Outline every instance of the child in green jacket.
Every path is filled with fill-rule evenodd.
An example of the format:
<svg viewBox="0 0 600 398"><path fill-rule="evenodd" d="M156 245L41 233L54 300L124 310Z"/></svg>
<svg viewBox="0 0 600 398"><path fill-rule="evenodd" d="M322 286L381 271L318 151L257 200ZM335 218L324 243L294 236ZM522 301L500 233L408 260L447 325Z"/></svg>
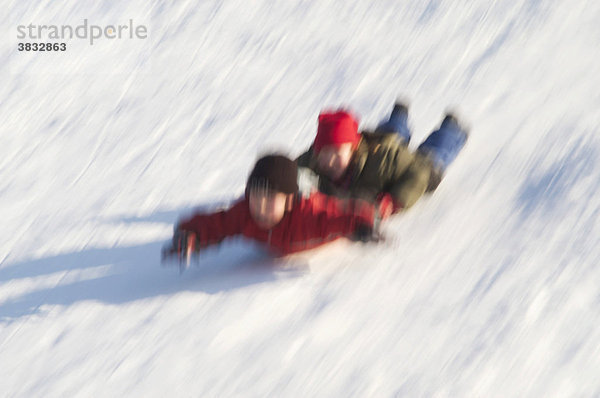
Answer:
<svg viewBox="0 0 600 398"><path fill-rule="evenodd" d="M360 198L373 202L379 201L384 198L393 200L395 212L412 206L424 193L433 191L439 184L447 168L456 157L464 145L468 135L466 129L460 125L456 117L448 113L439 127L414 152L408 149L410 134L407 124L407 107L399 103L395 106L389 119L379 125L374 132L358 132L358 120L349 112L342 110L320 113L317 133L312 146L306 152L296 159L302 175L315 173L316 179L315 185L318 190L329 195Z"/></svg>

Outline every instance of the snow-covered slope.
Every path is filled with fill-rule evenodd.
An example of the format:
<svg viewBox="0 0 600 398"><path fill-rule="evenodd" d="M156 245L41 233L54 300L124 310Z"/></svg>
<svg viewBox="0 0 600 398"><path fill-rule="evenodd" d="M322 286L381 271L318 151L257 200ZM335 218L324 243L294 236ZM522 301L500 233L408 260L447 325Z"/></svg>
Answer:
<svg viewBox="0 0 600 398"><path fill-rule="evenodd" d="M7 397L227 396L522 397L600 396L600 340L600 91L600 3L594 0L436 1L243 1L239 0L96 2L89 1L41 2L12 0L1 18L7 39L0 48L0 347L0 392ZM473 128L470 141L437 192L385 226L392 239L381 246L340 243L281 262L270 261L254 245L237 241L205 253L198 265L182 275L159 266L159 250L177 218L198 206L214 208L240 195L250 166L260 153L276 148L295 155L311 143L319 109L349 104L362 116L362 127L372 126L390 110L396 97L410 98L415 147L439 122L447 106L458 110ZM132 23L147 26L147 39L64 40L68 51L52 53L17 52L18 25L81 25L84 19L101 26Z"/></svg>

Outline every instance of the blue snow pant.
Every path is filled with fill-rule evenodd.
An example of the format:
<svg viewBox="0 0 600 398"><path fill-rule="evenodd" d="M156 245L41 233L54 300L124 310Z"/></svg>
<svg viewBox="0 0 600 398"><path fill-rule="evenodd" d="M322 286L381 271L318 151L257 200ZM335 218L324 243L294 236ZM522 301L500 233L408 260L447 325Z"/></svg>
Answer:
<svg viewBox="0 0 600 398"><path fill-rule="evenodd" d="M446 170L455 159L464 146L468 137L468 131L460 126L455 118L447 116L443 121L439 129L432 132L427 138L418 148L418 152L422 153L429 157L433 164L433 169L428 191L434 190L441 181Z"/></svg>
<svg viewBox="0 0 600 398"><path fill-rule="evenodd" d="M383 133L397 133L406 145L410 144L411 134L407 121L408 115L406 111L401 111L398 109L394 108L389 118L383 120L377 127L375 131Z"/></svg>

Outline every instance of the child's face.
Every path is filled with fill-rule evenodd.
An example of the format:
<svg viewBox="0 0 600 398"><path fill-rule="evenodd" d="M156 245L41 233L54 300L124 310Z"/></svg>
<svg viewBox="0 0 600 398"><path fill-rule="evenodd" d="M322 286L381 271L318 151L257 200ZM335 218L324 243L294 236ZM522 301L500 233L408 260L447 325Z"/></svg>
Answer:
<svg viewBox="0 0 600 398"><path fill-rule="evenodd" d="M271 228L280 222L284 215L286 210L288 198L291 196L284 193L268 190L259 190L250 190L249 197L249 205L250 213L254 221L260 228L267 229Z"/></svg>
<svg viewBox="0 0 600 398"><path fill-rule="evenodd" d="M354 150L352 143L346 143L339 146L324 146L319 152L317 156L317 163L320 171L333 180L339 179L346 171L351 161Z"/></svg>

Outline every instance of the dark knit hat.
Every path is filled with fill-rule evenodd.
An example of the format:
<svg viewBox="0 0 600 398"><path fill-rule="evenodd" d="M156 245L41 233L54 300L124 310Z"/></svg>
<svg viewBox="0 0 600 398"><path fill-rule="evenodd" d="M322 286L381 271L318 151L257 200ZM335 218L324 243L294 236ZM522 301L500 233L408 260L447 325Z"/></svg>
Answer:
<svg viewBox="0 0 600 398"><path fill-rule="evenodd" d="M340 110L333 112L324 112L319 115L318 128L317 134L314 141L313 147L315 153L319 153L323 146L331 145L334 146L339 146L346 143L351 143L354 147L358 144L360 137L358 130L358 120L349 112Z"/></svg>
<svg viewBox="0 0 600 398"><path fill-rule="evenodd" d="M288 194L294 194L298 192L297 175L297 167L296 163L285 156L279 155L267 155L258 160L249 176L246 187L246 193L253 188L259 188L277 191Z"/></svg>

